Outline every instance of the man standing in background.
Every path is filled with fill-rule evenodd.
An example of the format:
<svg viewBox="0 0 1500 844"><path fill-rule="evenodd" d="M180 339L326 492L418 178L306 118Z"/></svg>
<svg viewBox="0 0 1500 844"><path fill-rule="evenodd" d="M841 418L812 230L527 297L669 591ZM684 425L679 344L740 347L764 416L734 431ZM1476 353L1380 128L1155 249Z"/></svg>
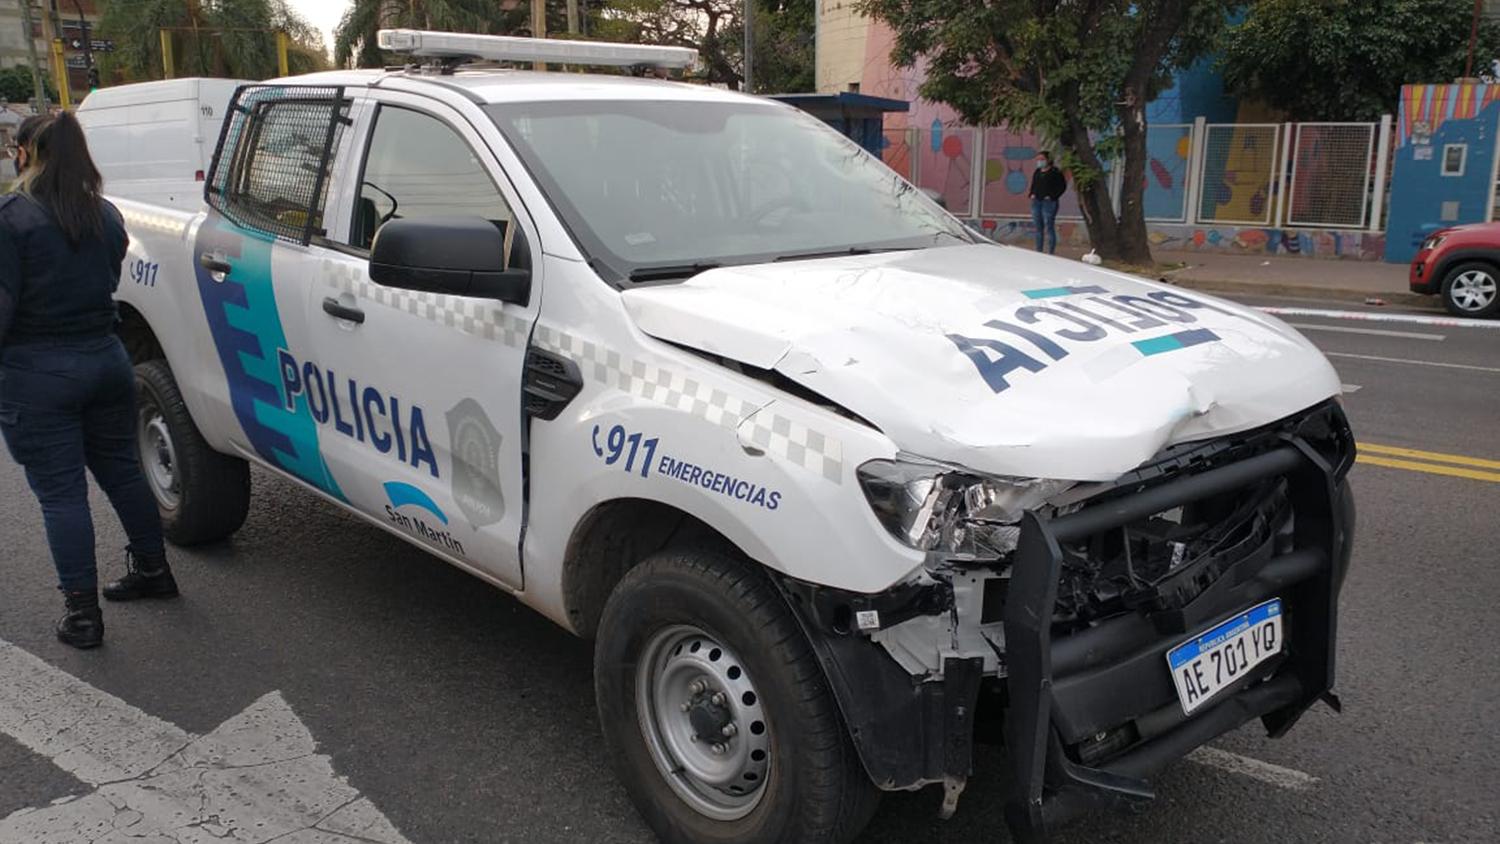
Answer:
<svg viewBox="0 0 1500 844"><path fill-rule="evenodd" d="M1051 154L1047 151L1039 151L1035 161L1036 167L1029 194L1031 201L1032 216L1036 231L1036 250L1055 254L1057 243L1055 223L1059 200L1067 188L1065 177L1059 169L1053 166Z"/></svg>

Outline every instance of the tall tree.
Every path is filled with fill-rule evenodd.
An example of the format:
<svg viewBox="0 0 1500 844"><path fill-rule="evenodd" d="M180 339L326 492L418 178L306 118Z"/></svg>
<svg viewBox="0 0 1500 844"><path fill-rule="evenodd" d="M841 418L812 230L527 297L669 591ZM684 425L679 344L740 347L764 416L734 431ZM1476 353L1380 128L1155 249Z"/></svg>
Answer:
<svg viewBox="0 0 1500 844"><path fill-rule="evenodd" d="M601 18L595 32L605 40L697 48L706 73L706 81L739 89L743 83L743 0L609 0L609 13Z"/></svg>
<svg viewBox="0 0 1500 844"><path fill-rule="evenodd" d="M1006 124L1028 127L1060 144L1063 165L1071 171L1090 238L1101 256L1144 265L1151 261L1142 203L1146 178L1146 106L1170 81L1170 74L1208 53L1224 29L1229 14L1244 3L1237 0L990 0L859 0L860 9L888 23L897 35L892 60L904 68L926 62L922 97L953 106L969 123ZM1107 159L1118 158L1123 169L1123 187L1116 215L1105 176Z"/></svg>
<svg viewBox="0 0 1500 844"><path fill-rule="evenodd" d="M815 0L756 0L754 37L753 74L756 93L791 93L812 92L815 87Z"/></svg>
<svg viewBox="0 0 1500 844"><path fill-rule="evenodd" d="M395 55L387 55L378 49L377 34L381 28L408 28L499 35L531 35L530 0L352 0L334 34L334 62L336 66L379 67L397 62ZM548 36L565 37L567 30L567 0L538 0L547 4ZM610 0L588 0L584 5L587 13L581 22L584 31L592 34L606 15Z"/></svg>
<svg viewBox="0 0 1500 844"><path fill-rule="evenodd" d="M508 34L528 18L525 3L490 0L353 0L334 32L333 58L335 66L380 67L390 63L378 48L377 33L382 28L405 28L490 34Z"/></svg>
<svg viewBox="0 0 1500 844"><path fill-rule="evenodd" d="M284 0L104 0L98 34L116 41L116 52L100 55L101 68L107 76L117 73L131 80L161 78L164 73L158 33L163 29L173 31L175 74L236 77L258 79L277 75L278 68L274 37L275 31L286 31L293 41L289 54L290 71L297 73L320 69L327 64L320 35L314 27L294 12Z"/></svg>
<svg viewBox="0 0 1500 844"><path fill-rule="evenodd" d="M1402 83L1450 81L1464 73L1474 5L1456 0L1256 0L1241 23L1229 29L1220 63L1228 89L1239 96L1259 100L1284 111L1294 120L1367 121L1395 111ZM1500 23L1483 21L1474 66L1475 75L1492 73L1491 63L1500 56Z"/></svg>

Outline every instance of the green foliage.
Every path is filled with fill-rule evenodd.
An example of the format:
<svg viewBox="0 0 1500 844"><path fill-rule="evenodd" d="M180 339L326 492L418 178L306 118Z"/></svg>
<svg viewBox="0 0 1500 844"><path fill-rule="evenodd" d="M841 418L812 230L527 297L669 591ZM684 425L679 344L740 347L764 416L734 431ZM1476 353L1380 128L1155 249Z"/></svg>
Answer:
<svg viewBox="0 0 1500 844"><path fill-rule="evenodd" d="M529 27L529 8L524 1L507 10L507 3L498 3L494 0L353 0L334 32L334 62L335 66L380 67L396 62L379 51L376 35L381 28L407 28L487 34L520 34L519 30ZM549 27L552 22L552 11L549 7Z"/></svg>
<svg viewBox="0 0 1500 844"><path fill-rule="evenodd" d="M590 0L582 26L587 38L697 48L707 72L705 81L739 87L743 81L743 0ZM407 27L433 30L512 35L530 35L530 3L489 0L354 0L335 32L334 63L338 66L378 67L396 63L399 58L382 54L375 41L379 28ZM756 90L768 92L812 91L814 64L814 0L756 0ZM566 0L546 0L549 36L558 37L566 33Z"/></svg>
<svg viewBox="0 0 1500 844"><path fill-rule="evenodd" d="M742 64L743 47L742 0L608 0L608 14L603 17L595 34L605 40L697 48L706 71L706 81L738 88L743 83Z"/></svg>
<svg viewBox="0 0 1500 844"><path fill-rule="evenodd" d="M953 107L968 123L1025 126L1061 144L1061 160L1080 188L1092 239L1106 257L1148 258L1141 202L1145 178L1130 178L1144 169L1144 107L1170 80L1170 74L1212 51L1231 12L1244 4L1241 0L1049 0L858 0L859 9L890 24L896 36L892 60L905 68L924 60L927 70L921 96ZM1120 220L1129 244L1115 234L1116 219L1105 194L1104 160L1121 154L1127 175Z"/></svg>
<svg viewBox="0 0 1500 844"><path fill-rule="evenodd" d="M31 68L26 65L18 65L0 69L0 97L11 103L28 103L35 94L34 81ZM44 85L47 97L54 103L57 99L57 93L50 81L44 73Z"/></svg>
<svg viewBox="0 0 1500 844"><path fill-rule="evenodd" d="M322 69L327 65L321 37L315 28L291 10L286 0L101 0L102 16L95 34L115 41L115 52L97 56L106 79L118 74L128 80L155 79L164 75L159 34L160 29L182 30L172 32L175 72L179 76L218 76L260 79L278 75L278 67L274 32L286 31L292 40L288 59L292 74Z"/></svg>
<svg viewBox="0 0 1500 844"><path fill-rule="evenodd" d="M759 93L795 93L812 92L815 88L815 0L757 0L754 36L753 77L755 91Z"/></svg>
<svg viewBox="0 0 1500 844"><path fill-rule="evenodd" d="M1228 89L1237 95L1264 102L1287 113L1294 120L1374 120L1396 109L1402 83L1447 82L1463 75L1474 4L1455 0L1256 0L1242 23L1230 29L1220 63ZM1500 24L1483 22L1474 68L1475 75L1490 73L1491 61L1500 57Z"/></svg>

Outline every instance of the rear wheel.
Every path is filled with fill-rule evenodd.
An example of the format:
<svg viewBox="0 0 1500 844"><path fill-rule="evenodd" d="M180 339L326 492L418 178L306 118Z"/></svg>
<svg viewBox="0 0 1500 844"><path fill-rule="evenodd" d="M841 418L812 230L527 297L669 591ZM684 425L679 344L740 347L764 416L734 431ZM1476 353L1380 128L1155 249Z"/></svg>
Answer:
<svg viewBox="0 0 1500 844"><path fill-rule="evenodd" d="M1441 289L1441 294L1444 305L1453 314L1466 317L1488 317L1500 314L1500 270L1489 264L1481 262L1466 262L1455 267L1445 276Z"/></svg>
<svg viewBox="0 0 1500 844"><path fill-rule="evenodd" d="M245 460L218 453L209 446L193 422L166 361L155 359L136 365L138 420L137 437L143 473L157 502L166 539L181 546L210 542L227 538L243 524L248 512L250 489L249 467Z"/></svg>
<svg viewBox="0 0 1500 844"><path fill-rule="evenodd" d="M614 769L644 818L663 841L720 844L847 841L859 832L874 811L879 795L863 770L817 660L781 595L761 572L736 559L710 551L678 550L659 553L628 572L609 599L599 628L595 659L596 694L602 727Z"/></svg>

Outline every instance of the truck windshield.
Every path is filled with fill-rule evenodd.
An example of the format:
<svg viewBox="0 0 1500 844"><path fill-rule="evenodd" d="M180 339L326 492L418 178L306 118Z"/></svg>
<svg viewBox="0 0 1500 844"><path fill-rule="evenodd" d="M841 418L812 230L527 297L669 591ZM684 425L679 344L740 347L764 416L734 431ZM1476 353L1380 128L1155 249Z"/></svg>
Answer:
<svg viewBox="0 0 1500 844"><path fill-rule="evenodd" d="M620 280L661 281L684 278L711 267L973 242L966 229L874 157L806 113L771 104L662 101L565 101L494 104L488 111L596 267Z"/></svg>

